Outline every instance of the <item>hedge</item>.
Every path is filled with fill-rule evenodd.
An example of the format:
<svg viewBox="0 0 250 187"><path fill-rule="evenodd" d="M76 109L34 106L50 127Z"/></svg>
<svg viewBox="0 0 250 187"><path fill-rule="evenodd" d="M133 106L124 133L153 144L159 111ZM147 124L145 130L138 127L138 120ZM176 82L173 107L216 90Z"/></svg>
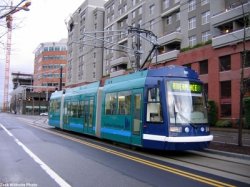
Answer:
<svg viewBox="0 0 250 187"><path fill-rule="evenodd" d="M232 127L232 122L229 120L220 120L216 122L215 126L218 127Z"/></svg>

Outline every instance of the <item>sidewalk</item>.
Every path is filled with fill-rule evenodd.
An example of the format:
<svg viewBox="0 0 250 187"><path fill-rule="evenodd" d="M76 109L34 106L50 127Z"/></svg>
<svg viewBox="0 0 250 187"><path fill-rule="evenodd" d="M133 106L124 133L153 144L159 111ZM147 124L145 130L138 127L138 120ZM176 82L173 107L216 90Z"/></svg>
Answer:
<svg viewBox="0 0 250 187"><path fill-rule="evenodd" d="M214 127L210 127L211 132L216 131L229 132L233 132L238 133L239 130L236 128L224 128ZM250 129L242 129L242 132L245 134L250 134Z"/></svg>
<svg viewBox="0 0 250 187"><path fill-rule="evenodd" d="M242 129L242 134L244 138L243 145L244 146L238 146L238 129L232 128L221 128L211 127L210 129L212 134L214 135L214 139L210 144L209 149L214 150L225 152L240 154L245 155L250 155L250 148L249 144L250 136L250 129Z"/></svg>

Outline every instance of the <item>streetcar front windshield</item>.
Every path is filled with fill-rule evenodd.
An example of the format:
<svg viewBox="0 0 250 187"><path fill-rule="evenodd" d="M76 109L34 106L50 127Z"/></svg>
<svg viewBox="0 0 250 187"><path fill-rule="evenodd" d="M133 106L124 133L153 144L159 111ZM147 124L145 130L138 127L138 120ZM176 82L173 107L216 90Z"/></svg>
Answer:
<svg viewBox="0 0 250 187"><path fill-rule="evenodd" d="M208 123L207 112L205 102L202 85L199 83L192 82L186 81L167 81L167 87L166 85L167 91L166 98L168 106L169 116L170 122L172 125L175 124L201 124Z"/></svg>

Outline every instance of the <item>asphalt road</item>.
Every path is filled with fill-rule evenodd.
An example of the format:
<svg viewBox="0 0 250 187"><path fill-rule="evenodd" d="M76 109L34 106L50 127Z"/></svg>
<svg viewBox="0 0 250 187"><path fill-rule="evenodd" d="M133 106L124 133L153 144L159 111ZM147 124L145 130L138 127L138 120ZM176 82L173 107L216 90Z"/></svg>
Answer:
<svg viewBox="0 0 250 187"><path fill-rule="evenodd" d="M214 174L199 171L192 168L184 167L179 164L169 163L142 155L116 148L100 143L95 143L87 138L76 138L63 133L51 128L45 128L37 127L19 119L14 115L0 113L0 187L7 186L30 186L34 187L67 186L110 186L108 187L117 186L134 186L138 187L143 186L211 186L248 186L248 184L233 180Z"/></svg>

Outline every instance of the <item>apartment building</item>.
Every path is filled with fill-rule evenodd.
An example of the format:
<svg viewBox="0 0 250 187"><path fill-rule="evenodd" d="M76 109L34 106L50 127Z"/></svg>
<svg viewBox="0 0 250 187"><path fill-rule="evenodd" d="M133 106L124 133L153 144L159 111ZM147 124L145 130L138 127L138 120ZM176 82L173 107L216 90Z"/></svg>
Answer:
<svg viewBox="0 0 250 187"><path fill-rule="evenodd" d="M104 29L107 40L104 44L103 67L103 75L117 76L122 74L133 67L133 51L137 50L141 51L140 64L142 64L152 49L153 42L146 40L145 36L137 40L135 35L128 32L130 26L138 26L143 29L151 31L157 36L157 42L159 45L156 59L156 53L152 54L151 65L163 66L173 64L188 66L196 70L200 75L201 80L205 83L205 87L208 94L208 98L215 101L218 107L218 114L219 118L228 118L236 123L239 117L240 106L239 103L240 80L242 57L244 49L243 40L244 39L245 48L248 52L250 48L250 28L248 24L244 25L249 20L250 4L249 0L177 0L109 0L105 5L105 22ZM250 54L247 52L244 73L246 92L246 96L250 94Z"/></svg>
<svg viewBox="0 0 250 187"><path fill-rule="evenodd" d="M35 52L34 69L34 81L33 85L35 86L34 91L38 92L49 91L54 91L60 87L61 75L62 77L62 87L66 86L65 85L65 76L67 60L67 40L63 39L61 41L57 42L52 42L42 43L35 49L34 54Z"/></svg>
<svg viewBox="0 0 250 187"><path fill-rule="evenodd" d="M83 4L74 12L72 16L68 22L68 59L66 81L66 86L71 87L96 81L101 79L102 75L103 48L103 44L102 37L103 39L104 16L104 0L85 0Z"/></svg>

